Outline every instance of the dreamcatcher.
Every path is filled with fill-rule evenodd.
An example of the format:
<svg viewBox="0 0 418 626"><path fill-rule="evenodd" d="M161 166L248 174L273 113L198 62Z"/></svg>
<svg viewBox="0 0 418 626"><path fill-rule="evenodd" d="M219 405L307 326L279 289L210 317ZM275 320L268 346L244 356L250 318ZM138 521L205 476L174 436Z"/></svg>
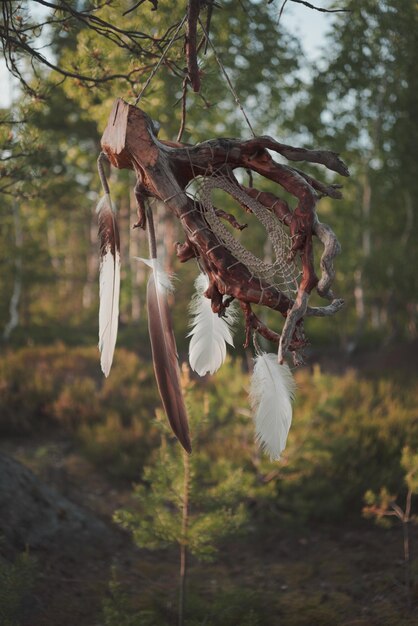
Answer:
<svg viewBox="0 0 418 626"><path fill-rule="evenodd" d="M141 109L118 98L114 105L101 141L102 149L98 164L105 195L97 206L101 246L99 344L103 373L109 374L117 336L120 271L119 237L115 209L112 203L103 167L106 160L115 167L134 170L137 180L135 191L138 213L136 226L148 230L150 259L142 259L152 270L147 289L148 320L155 373L162 401L173 431L185 449L191 451L187 415L180 385L178 359L167 299L172 286L157 259L153 217L149 199L154 198L162 202L178 219L184 232L184 242L176 244L176 254L181 263L196 258L200 271L191 308L193 318L189 351L190 366L200 375L216 372L226 356L226 344L233 344L232 332L238 304L244 316L246 333L245 348L253 341L256 354L251 391L251 399L255 416L256 438L272 458L278 458L284 448L291 421L294 382L285 358L289 352L295 366L303 363L303 349L306 344L303 321L306 316L330 316L342 308L343 300L334 297L332 286L334 276L333 259L341 250L332 228L319 221L316 211L317 200L324 196L341 199L340 185L326 184L292 166L278 163L271 157L270 150L294 162L305 161L322 165L344 176L348 176L348 170L335 152L303 149L279 143L269 136L254 137L246 141L218 138L193 145L158 140L158 125ZM274 258L268 262L246 249L225 224L240 230L244 227L232 215L214 204L218 189L227 194L262 224L270 240ZM244 185L233 172L238 168L257 173L279 185L298 200L296 208L292 211L286 202L275 194ZM267 327L251 308L255 304L269 307L284 316L284 324L280 333ZM320 262L321 278L315 274L312 237L317 236L324 247ZM257 334L278 344L278 354L267 354L259 348ZM324 307L311 307L307 302L313 289L328 302Z"/></svg>
<svg viewBox="0 0 418 626"><path fill-rule="evenodd" d="M338 242L330 227L319 222L315 209L318 198L324 196L341 197L337 185L327 185L295 168L275 162L267 150L275 151L292 161L305 161L321 164L343 175L349 174L336 153L290 147L265 136L243 141L231 139L214 139L192 146L158 140L156 126L144 111L119 99L115 103L102 139L103 152L99 158L99 167L106 194L98 204L99 231L101 246L100 309L100 343L102 370L109 375L117 335L120 255L116 216L103 171L103 161L108 160L114 167L133 169L137 177L135 192L138 209L138 227L147 228L150 247L150 259L145 261L152 269L147 292L149 327L156 377L164 406L174 432L185 449L191 451L186 412L181 392L176 349L167 300L171 284L158 263L152 212L146 199L155 198L163 202L178 218L184 232L185 242L177 244L177 255L181 263L196 258L201 271L193 304L194 320L189 354L191 366L200 374L213 373L222 364L226 351L226 343L232 344L231 327L235 313L230 311L236 300L244 313L247 347L253 335L257 355L253 374L252 395L257 437L273 458L277 458L284 447L291 420L292 377L283 357L290 351L295 364L301 363L306 341L303 326L304 316L331 316L343 306L343 301L334 297L331 287L334 276L333 259L340 249ZM271 241L274 258L269 264L245 248L225 225L225 220L237 228L243 228L232 215L213 205L213 194L216 189L223 190L260 221ZM277 183L299 200L293 212L284 200L269 192L263 192L240 183L234 174L236 167L251 170ZM285 320L281 334L268 328L252 310L252 304L264 305L281 313ZM315 234L325 247L320 262L322 274L319 280L314 269L312 238ZM257 333L278 344L278 356L262 353L256 339ZM308 307L309 296L314 289L330 303L323 307ZM301 271L296 261L299 257L301 261Z"/></svg>

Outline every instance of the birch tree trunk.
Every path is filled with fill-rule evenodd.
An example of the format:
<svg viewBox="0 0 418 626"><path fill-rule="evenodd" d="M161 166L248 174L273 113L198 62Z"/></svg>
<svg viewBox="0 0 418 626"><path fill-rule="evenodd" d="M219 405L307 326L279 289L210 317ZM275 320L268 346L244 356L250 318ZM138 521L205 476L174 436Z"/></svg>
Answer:
<svg viewBox="0 0 418 626"><path fill-rule="evenodd" d="M363 273L363 267L365 260L370 257L372 245L371 240L370 218L371 212L371 204L372 192L368 174L366 169L362 193L361 207L362 215L362 232L361 236L362 256L362 264L354 271L354 293L355 307L357 319L356 329L353 338L348 347L350 353L355 350L363 334L366 321L366 308L364 296Z"/></svg>
<svg viewBox="0 0 418 626"><path fill-rule="evenodd" d="M9 308L9 320L4 329L3 334L3 340L8 341L12 332L19 325L19 307L22 290L22 264L23 234L22 232L19 206L16 200L12 205L15 241L15 273L13 290Z"/></svg>
<svg viewBox="0 0 418 626"><path fill-rule="evenodd" d="M86 264L86 278L82 295L82 305L84 309L89 309L93 304L95 297L95 293L97 281L98 269L97 229L97 218L95 212L92 212L90 222L86 227L88 238L90 244L87 250L85 262Z"/></svg>

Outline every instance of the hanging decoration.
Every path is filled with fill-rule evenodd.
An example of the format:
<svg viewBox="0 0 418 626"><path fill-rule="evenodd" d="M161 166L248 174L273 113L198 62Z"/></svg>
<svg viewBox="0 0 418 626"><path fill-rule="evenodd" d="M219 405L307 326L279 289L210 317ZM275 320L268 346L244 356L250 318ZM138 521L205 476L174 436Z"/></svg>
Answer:
<svg viewBox="0 0 418 626"><path fill-rule="evenodd" d="M96 207L98 218L100 249L100 298L99 321L99 348L101 355L101 367L106 378L109 374L113 359L118 329L120 281L120 248L119 233L116 218L116 211L111 199L110 192L103 168L103 154L98 159L98 168L104 190L104 194Z"/></svg>
<svg viewBox="0 0 418 626"><path fill-rule="evenodd" d="M317 203L322 197L341 198L340 185L323 182L293 165L275 162L270 152L277 153L289 161L319 164L343 176L350 174L336 152L298 148L281 143L268 136L256 136L246 113L209 36L211 10L204 26L199 16L200 2L189 0L187 12L177 26L161 56L132 106L121 99L116 99L101 141L102 152L97 163L106 197L98 206L102 258L100 280L100 346L103 372L108 376L116 340L119 288L119 238L114 211L103 169L105 159L115 168L133 170L137 180L135 191L138 219L134 226L148 231L150 260L144 260L152 269L147 292L149 328L155 373L163 404L173 430L185 450L191 451L187 415L181 391L178 360L167 297L171 282L159 266L150 198L158 199L178 219L184 234L184 241L175 245L180 263L196 259L201 272L196 282L196 294L191 304L192 324L189 357L190 366L200 375L216 372L226 358L226 344L233 345L233 329L238 302L245 320L245 348L253 341L256 354L251 392L257 442L276 460L284 449L291 422L294 384L285 356L291 355L295 366L303 364L303 350L307 343L304 330L304 318L311 316L329 317L341 309L345 302L334 295L332 285L335 274L333 260L340 251L338 240L330 227L320 222L316 210ZM197 93L201 86L196 53L203 43L211 50L253 136L250 140L216 138L194 145L180 143L185 123L187 89L189 84ZM137 104L184 26L187 73L183 82L182 121L177 142L162 141L158 137L159 126ZM266 261L244 247L225 223L240 231L245 225L213 202L219 190L231 197L244 211L253 215L263 226L270 241L274 259ZM235 175L238 168L257 174L275 183L298 200L294 210L277 194L246 185ZM253 311L252 305L261 305L276 311L284 320L281 332L269 328ZM258 335L278 344L278 355L264 353L257 342ZM323 244L320 262L321 276L317 276L314 265L313 236ZM309 307L309 298L313 291L328 302L323 307ZM195 44L198 23L204 36L200 45Z"/></svg>
<svg viewBox="0 0 418 626"><path fill-rule="evenodd" d="M214 374L221 366L225 360L227 351L226 345L234 346L233 339L233 327L236 320L236 309L233 302L222 316L213 313L210 300L204 295L210 284L206 273L201 272L195 282L196 291L189 308L192 315L192 329L187 337L191 337L189 345L189 361L191 369L201 376L208 374Z"/></svg>
<svg viewBox="0 0 418 626"><path fill-rule="evenodd" d="M288 382L289 372L284 362L287 353L291 353L295 366L303 362L303 349L306 344L303 322L306 316L331 316L342 308L344 302L333 295L332 284L335 273L332 260L341 251L337 238L329 226L320 222L316 212L317 201L324 196L340 199L339 185L327 184L292 166L276 163L269 151L275 152L294 162L305 161L322 165L344 176L349 175L346 167L335 152L297 148L280 143L267 136L255 137L245 141L234 139L212 139L193 146L159 140L157 126L143 110L118 99L115 103L102 139L103 156L116 168L133 170L138 178L135 190L138 212L137 228L148 228L153 276L148 288L149 323L156 375L163 403L174 431L186 450L190 450L186 411L181 396L175 343L162 281L158 279L155 239L151 209L146 205L149 198L159 199L177 217L184 232L184 241L177 244L176 253L181 263L195 258L203 275L198 284L199 298L205 297L210 301L211 311L221 319L208 325L207 332L213 334L213 354L209 354L203 324L208 312L201 303L195 306L190 353L192 366L201 374L216 370L224 359L225 342L232 343L229 308L234 301L238 302L244 315L247 347L254 332L278 344L277 367L273 367L271 356L262 354L259 349L255 377L264 387L263 397L253 393L256 408L257 436L274 459L282 452L289 424L289 407L293 392ZM233 216L213 205L213 191L219 188L235 199L245 212L251 212L265 228L274 252L274 259L269 264L245 248L224 225L226 221L239 230L241 226ZM238 167L255 172L276 183L299 200L293 212L287 203L277 195L243 185L233 173ZM267 327L251 308L254 304L268 307L278 312L285 320L281 333ZM317 236L324 248L320 261L321 277L317 276L314 266L313 236ZM329 303L321 307L309 307L309 297L314 290ZM280 390L285 399L283 408L274 406L273 396ZM117 310L116 305L110 303L116 292L111 289L106 309Z"/></svg>

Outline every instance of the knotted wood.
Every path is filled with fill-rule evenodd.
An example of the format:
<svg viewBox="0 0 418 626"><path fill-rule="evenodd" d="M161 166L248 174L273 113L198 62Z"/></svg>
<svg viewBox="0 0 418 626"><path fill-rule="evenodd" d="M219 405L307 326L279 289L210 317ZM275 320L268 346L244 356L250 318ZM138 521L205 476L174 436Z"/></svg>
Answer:
<svg viewBox="0 0 418 626"><path fill-rule="evenodd" d="M185 234L185 243L177 245L177 254L181 262L197 257L210 282L206 295L211 299L213 310L221 314L229 302L224 296L237 299L245 306L247 324L265 336L280 337L279 360L282 361L287 350L298 351L305 342L302 325L304 315L331 315L341 308L343 301L334 298L330 287L334 274L332 260L339 251L339 244L332 230L318 221L316 214L317 200L324 196L340 198L339 185L326 184L291 166L277 163L268 152L273 151L292 161L306 161L322 165L344 176L348 176L348 169L335 152L297 148L278 142L266 135L245 141L219 138L192 145L163 141L159 140L157 126L144 111L119 99L114 104L108 123L102 138L102 148L114 167L134 169L138 182L135 190L138 206L138 226L145 227L144 197L153 197L163 201L179 220ZM221 244L207 223L198 203L184 192L191 180L199 176L208 176L212 172L234 178L233 172L237 167L256 172L280 185L283 189L297 198L298 203L293 213L284 201L274 194L241 187L251 196L273 211L289 228L292 239L291 256L300 255L302 262L302 274L297 295L294 301L286 295L276 286L254 276L244 264L236 259L231 251ZM249 314L247 306L260 304L278 311L287 319L281 336L265 328L256 316ZM320 280L315 273L312 240L315 233L325 246L321 261L322 276ZM317 309L308 307L309 294L318 284L321 297L331 300L331 304Z"/></svg>

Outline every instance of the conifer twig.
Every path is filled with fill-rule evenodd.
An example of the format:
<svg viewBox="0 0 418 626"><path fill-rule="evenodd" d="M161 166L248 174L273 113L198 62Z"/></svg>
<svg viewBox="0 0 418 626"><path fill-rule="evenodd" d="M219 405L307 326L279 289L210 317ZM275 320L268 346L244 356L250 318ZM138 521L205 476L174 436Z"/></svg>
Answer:
<svg viewBox="0 0 418 626"><path fill-rule="evenodd" d="M325 13L349 12L351 11L348 9L341 8L333 9L329 9L318 7L310 3L305 0L289 0L292 2L299 4L301 4L313 10L314 10Z"/></svg>

